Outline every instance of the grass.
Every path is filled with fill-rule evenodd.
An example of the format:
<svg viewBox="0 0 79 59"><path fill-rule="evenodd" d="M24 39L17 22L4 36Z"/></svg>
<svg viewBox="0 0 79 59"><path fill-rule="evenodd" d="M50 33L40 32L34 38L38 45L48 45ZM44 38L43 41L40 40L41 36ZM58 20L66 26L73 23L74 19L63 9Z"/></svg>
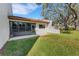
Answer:
<svg viewBox="0 0 79 59"><path fill-rule="evenodd" d="M52 34L40 37L38 39L32 48L27 55L30 56L28 55L33 56L79 56L79 31L71 31L71 32L67 34L68 33L63 34L65 33L61 33L60 35L56 34Z"/></svg>
<svg viewBox="0 0 79 59"><path fill-rule="evenodd" d="M23 39L21 40L11 41L7 42L7 43L4 47L1 53L1 55L8 56L26 56L24 55L31 56L79 56L79 31L71 31L70 33L66 33L56 34L51 34L44 36L38 37L40 38L36 37L31 38L27 39Z"/></svg>
<svg viewBox="0 0 79 59"><path fill-rule="evenodd" d="M27 54L32 47L35 42L37 39L37 37L32 37L34 38L24 39L20 40L12 41L7 42L7 43L3 49L1 55L8 56L23 56Z"/></svg>

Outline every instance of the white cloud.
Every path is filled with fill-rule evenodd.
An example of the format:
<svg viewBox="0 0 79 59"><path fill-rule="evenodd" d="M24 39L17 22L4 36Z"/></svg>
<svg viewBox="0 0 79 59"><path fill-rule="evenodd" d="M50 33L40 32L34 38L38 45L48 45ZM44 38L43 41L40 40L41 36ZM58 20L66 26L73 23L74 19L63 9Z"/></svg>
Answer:
<svg viewBox="0 0 79 59"><path fill-rule="evenodd" d="M13 6L13 14L17 14L26 15L35 10L38 6L35 4L29 3L31 4L24 4L26 5L20 4L15 4L11 5Z"/></svg>

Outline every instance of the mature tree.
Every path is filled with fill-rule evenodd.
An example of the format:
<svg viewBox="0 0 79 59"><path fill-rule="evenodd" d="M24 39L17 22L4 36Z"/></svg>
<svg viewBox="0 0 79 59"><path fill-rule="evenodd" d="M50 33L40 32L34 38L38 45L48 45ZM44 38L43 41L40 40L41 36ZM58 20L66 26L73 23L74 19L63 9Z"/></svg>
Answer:
<svg viewBox="0 0 79 59"><path fill-rule="evenodd" d="M66 31L66 29L68 29L67 21L68 21L70 13L69 14L70 11L67 4L59 4L55 3L55 4L50 3L48 4L43 4L43 9L42 7L43 11L42 9L42 15L46 18L53 21L54 23L54 21L58 21L60 23L64 25Z"/></svg>
<svg viewBox="0 0 79 59"><path fill-rule="evenodd" d="M45 3L47 4L41 4L43 5L42 10L42 15L46 18L50 20L53 20L53 23L55 21L57 23L62 24L65 28L66 31L68 29L68 25L70 24L73 23L74 25L75 30L77 26L76 24L77 20L77 17L78 19L77 14L78 9L77 6L78 8L77 4L73 3L66 3L60 4L62 3L58 4L54 3L56 4L48 3L50 4ZM76 5L77 7L75 7ZM71 20L70 18L71 16ZM68 24L68 23L69 23L69 24Z"/></svg>
<svg viewBox="0 0 79 59"><path fill-rule="evenodd" d="M77 22L78 18L77 20L78 16L78 13L77 15L78 9L78 7L76 3L72 3L68 4L68 5L71 11L72 19L72 23L74 24L74 28L76 31L77 26Z"/></svg>

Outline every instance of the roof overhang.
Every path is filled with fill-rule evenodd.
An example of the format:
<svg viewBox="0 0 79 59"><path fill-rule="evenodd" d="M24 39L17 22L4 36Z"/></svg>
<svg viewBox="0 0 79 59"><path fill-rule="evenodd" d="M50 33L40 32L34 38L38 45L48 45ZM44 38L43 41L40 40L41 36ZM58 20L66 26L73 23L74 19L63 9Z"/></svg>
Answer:
<svg viewBox="0 0 79 59"><path fill-rule="evenodd" d="M20 21L33 23L49 23L47 20L43 19L44 20L36 19L26 18L15 16L8 16L9 20L12 21Z"/></svg>

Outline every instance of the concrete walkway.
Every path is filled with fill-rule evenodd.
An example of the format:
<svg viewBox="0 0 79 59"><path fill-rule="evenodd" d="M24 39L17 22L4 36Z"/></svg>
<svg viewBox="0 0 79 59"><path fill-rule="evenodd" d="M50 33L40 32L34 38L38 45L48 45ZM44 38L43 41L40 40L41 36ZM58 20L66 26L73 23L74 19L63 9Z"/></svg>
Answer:
<svg viewBox="0 0 79 59"><path fill-rule="evenodd" d="M21 36L10 38L10 40L8 41L17 40L27 38L35 37L39 35L27 35L25 36Z"/></svg>

